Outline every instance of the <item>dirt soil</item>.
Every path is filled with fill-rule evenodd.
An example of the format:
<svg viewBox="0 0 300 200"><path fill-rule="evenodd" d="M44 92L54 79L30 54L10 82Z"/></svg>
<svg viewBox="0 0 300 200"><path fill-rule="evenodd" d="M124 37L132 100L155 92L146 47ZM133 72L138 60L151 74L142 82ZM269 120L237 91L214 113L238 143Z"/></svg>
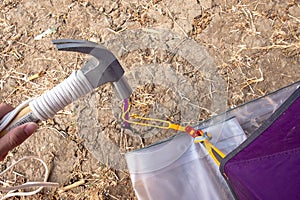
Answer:
<svg viewBox="0 0 300 200"><path fill-rule="evenodd" d="M292 83L300 80L300 4L298 0L280 1L252 1L192 0L180 1L158 0L116 0L112 1L104 0L66 0L62 1L2 0L0 4L0 102L5 102L17 107L22 101L35 97L52 88L70 75L72 71L79 69L88 57L82 54L69 52L58 52L50 41L54 39L65 38L88 40L101 43L114 53L126 71L126 76L135 91L131 99L133 103L133 112L148 117L154 117L186 125L195 125L201 121L228 109L259 97ZM124 158L120 154L152 144L173 134L169 129L161 131L151 128L135 126L130 130L124 128L121 121L122 103L117 97L111 85L106 84L62 110L54 118L40 123L40 128L31 138L17 148L11 151L5 160L0 163L1 171L23 156L35 156L45 161L50 169L49 181L60 183L59 188L46 188L36 195L20 199L136 199ZM35 180L42 180L44 171L41 165L33 160L27 160L0 179L2 181L11 180L17 183ZM58 190L84 179L82 184L64 192Z"/></svg>

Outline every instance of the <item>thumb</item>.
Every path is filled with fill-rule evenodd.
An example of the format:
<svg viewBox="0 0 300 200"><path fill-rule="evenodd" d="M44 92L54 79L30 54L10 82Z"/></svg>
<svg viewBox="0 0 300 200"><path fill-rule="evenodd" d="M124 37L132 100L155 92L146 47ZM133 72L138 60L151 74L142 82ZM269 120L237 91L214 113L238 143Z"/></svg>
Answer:
<svg viewBox="0 0 300 200"><path fill-rule="evenodd" d="M0 160L3 160L9 151L11 150L22 143L23 142L38 128L37 124L31 122L31 123L24 124L15 128L11 130L5 135L1 138L0 139Z"/></svg>

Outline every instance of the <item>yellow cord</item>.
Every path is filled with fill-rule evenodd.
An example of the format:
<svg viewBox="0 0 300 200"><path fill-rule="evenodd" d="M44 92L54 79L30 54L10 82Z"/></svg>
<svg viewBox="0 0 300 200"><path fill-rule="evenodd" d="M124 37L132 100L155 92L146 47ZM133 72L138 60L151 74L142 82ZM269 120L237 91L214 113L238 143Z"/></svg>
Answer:
<svg viewBox="0 0 300 200"><path fill-rule="evenodd" d="M135 114L132 114L129 116L135 119L148 121L153 122L157 122L165 124L165 125L166 126L147 123L132 121L128 119L126 119L126 115L129 114L130 109L131 105L129 101L128 104L128 108L125 112L124 104L123 103L122 112L122 120L123 120L128 123L136 125L145 126L156 128L165 129L172 129L187 132L187 127L182 126L177 124L174 124L168 121L164 120L151 118L143 117L139 116ZM223 158L226 156L221 151L212 144L209 142L208 138L211 137L210 134L204 134L200 136L195 138L194 142L197 143L202 142L209 153L218 166L220 165L220 161L217 157ZM194 129L191 131L195 131ZM203 133L202 131L199 132Z"/></svg>
<svg viewBox="0 0 300 200"><path fill-rule="evenodd" d="M207 139L203 141L203 143L208 152L213 159L219 167L220 165L220 161L215 154L216 153L219 157L223 159L225 156L226 155L217 148L213 145L212 145ZM214 150L215 152L215 153L213 152Z"/></svg>
<svg viewBox="0 0 300 200"><path fill-rule="evenodd" d="M129 102L128 107L128 108L125 112L124 107L124 105L123 104L122 111L122 120L128 123L136 125L145 126L156 128L165 129L172 129L181 131L185 131L185 127L175 124L172 123L168 121L159 119L143 117L136 114L131 114L130 117L136 119L148 121L153 122L159 122L165 124L165 126L161 125L157 125L148 123L139 122L135 121L131 121L125 118L126 114L128 114L130 110L131 105Z"/></svg>

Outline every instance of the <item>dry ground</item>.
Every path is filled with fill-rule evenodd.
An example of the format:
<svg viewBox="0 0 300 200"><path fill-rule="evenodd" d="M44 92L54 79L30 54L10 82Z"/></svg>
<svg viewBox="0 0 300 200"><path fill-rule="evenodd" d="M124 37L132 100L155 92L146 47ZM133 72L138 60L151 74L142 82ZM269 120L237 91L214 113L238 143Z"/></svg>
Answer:
<svg viewBox="0 0 300 200"><path fill-rule="evenodd" d="M213 59L215 68L212 72L222 79L223 89L222 94L228 105L223 108L233 107L266 94L296 81L300 80L300 4L298 0L280 1L252 1L192 0L180 1L158 0L116 0L112 1L104 0L66 0L62 1L2 0L0 6L0 93L0 102L5 102L16 106L24 100L37 96L64 80L74 70L80 68L86 57L76 53L57 52L51 43L51 39L66 38L90 40L103 43L121 37L123 33L134 30L145 29L151 32L160 29L170 30L182 38L195 41L206 50ZM43 159L51 169L49 180L60 183L59 189L45 189L37 195L27 198L36 199L136 199L127 170L118 170L98 161L88 150L80 126L82 116L77 114L87 99L83 99L75 104L67 107L51 120L42 123L36 134L18 148L12 151L1 165L1 171L14 161L27 155L34 155ZM205 88L202 83L206 76L192 69L187 60L178 56L170 60L173 55L165 51L148 48L117 55L126 70L131 71L130 66L135 64L144 65L153 63L168 64L179 74L188 79L202 94ZM108 139L120 145L119 133L125 131L119 126L118 115L113 108L113 91L111 85L105 85L94 92L95 108L98 114L95 120L102 126L94 126L104 133ZM153 103L159 100L161 104L171 101L173 93L168 95L168 90L151 84L142 86L138 91L152 95L148 104L137 108L146 112ZM28 161L14 170L24 176L16 175L9 177L18 181L41 179L42 170L36 163ZM203 97L202 111L195 115L194 124L222 110L212 110L209 101L215 100ZM177 115L177 104L169 104L169 120L180 122L184 119L184 111ZM139 148L152 142L147 140L135 141L128 136L127 151L131 147ZM57 190L80 180L84 180L84 184L62 193ZM53 31L38 41L34 38L49 29ZM118 53L119 49L110 49ZM162 134L157 139L167 136Z"/></svg>

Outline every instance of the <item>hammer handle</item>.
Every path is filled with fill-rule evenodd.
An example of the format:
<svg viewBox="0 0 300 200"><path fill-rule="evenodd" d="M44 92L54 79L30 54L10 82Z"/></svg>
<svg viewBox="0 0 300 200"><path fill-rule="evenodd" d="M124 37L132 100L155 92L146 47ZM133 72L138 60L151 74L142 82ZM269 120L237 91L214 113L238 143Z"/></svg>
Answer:
<svg viewBox="0 0 300 200"><path fill-rule="evenodd" d="M32 111L28 105L27 107L23 108L14 118L7 126L5 129L0 132L0 137L2 137L10 130L20 125L24 124L28 122L37 122L40 120L36 118L32 112Z"/></svg>
<svg viewBox="0 0 300 200"><path fill-rule="evenodd" d="M66 79L55 87L29 102L29 106L19 109L15 110L14 114L8 112L8 115L11 114L10 120L13 117L11 121L4 123L8 123L0 133L0 138L13 128L25 123L29 122L33 122L44 121L50 118L53 118L56 113L61 110L66 106L89 92L93 89L84 75L79 69L78 71L72 73L71 76ZM15 117L12 116L16 114Z"/></svg>

